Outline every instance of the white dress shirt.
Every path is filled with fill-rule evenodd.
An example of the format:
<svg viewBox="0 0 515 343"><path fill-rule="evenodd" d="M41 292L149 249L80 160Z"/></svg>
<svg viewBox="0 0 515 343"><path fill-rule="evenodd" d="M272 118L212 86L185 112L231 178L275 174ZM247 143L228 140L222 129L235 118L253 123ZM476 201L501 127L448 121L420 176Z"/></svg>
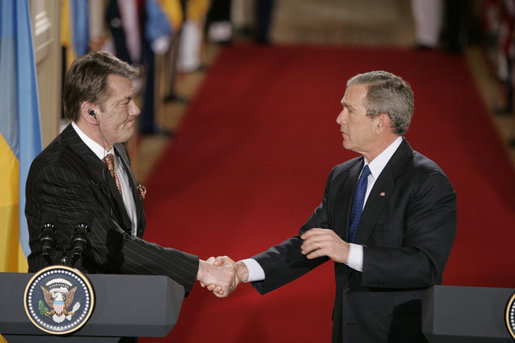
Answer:
<svg viewBox="0 0 515 343"><path fill-rule="evenodd" d="M399 137L391 143L388 147L369 163L365 157L365 164L369 166L371 172L367 179L368 183L363 206L365 208L366 202L375 182L391 158L402 142L402 137ZM363 246L358 244L350 243L350 247L347 265L356 270L362 272L363 268ZM261 281L265 279L265 274L263 269L255 259L246 259L241 261L247 266L249 274L249 278L247 282Z"/></svg>
<svg viewBox="0 0 515 343"><path fill-rule="evenodd" d="M110 153L114 155L114 163L115 171L119 180L120 185L122 192L122 198L127 213L131 221L132 227L132 235L136 237L137 231L137 214L132 191L130 187L129 177L126 171L112 147L110 151L107 151L99 144L91 139L83 132L80 129L73 121L72 126L82 140L93 152L100 160Z"/></svg>

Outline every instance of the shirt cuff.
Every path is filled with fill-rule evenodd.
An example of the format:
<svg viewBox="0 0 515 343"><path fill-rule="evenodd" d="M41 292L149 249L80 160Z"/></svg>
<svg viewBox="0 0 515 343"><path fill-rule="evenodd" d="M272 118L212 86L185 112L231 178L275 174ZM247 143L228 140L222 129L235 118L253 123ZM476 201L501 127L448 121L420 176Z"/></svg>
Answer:
<svg viewBox="0 0 515 343"><path fill-rule="evenodd" d="M245 282L249 282L262 281L265 279L265 274L263 269L256 260L252 259L246 259L239 261L243 263L244 263L247 268L248 272L248 280Z"/></svg>
<svg viewBox="0 0 515 343"><path fill-rule="evenodd" d="M346 264L351 268L356 270L360 272L362 272L363 268L363 246L357 244L349 243L350 246L348 260Z"/></svg>

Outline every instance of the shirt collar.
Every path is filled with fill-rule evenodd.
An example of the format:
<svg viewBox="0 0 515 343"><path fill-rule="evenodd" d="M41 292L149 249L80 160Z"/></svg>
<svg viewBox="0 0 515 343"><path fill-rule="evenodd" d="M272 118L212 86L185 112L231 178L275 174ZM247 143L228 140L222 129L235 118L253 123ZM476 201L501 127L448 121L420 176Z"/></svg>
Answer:
<svg viewBox="0 0 515 343"><path fill-rule="evenodd" d="M114 154L114 150L112 147L111 150L107 151L99 144L86 135L76 124L75 122L72 122L72 126L81 139L93 152L98 158L102 160L107 154L112 153Z"/></svg>
<svg viewBox="0 0 515 343"><path fill-rule="evenodd" d="M369 164L365 157L365 165L368 164L372 175L376 180L402 142L403 138L399 136L384 150L375 158Z"/></svg>

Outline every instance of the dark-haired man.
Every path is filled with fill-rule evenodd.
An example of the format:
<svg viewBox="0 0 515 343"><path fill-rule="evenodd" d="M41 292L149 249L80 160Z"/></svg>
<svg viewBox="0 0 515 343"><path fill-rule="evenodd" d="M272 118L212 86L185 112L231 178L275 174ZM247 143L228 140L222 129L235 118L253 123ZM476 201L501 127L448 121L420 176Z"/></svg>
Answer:
<svg viewBox="0 0 515 343"><path fill-rule="evenodd" d="M135 183L127 151L121 143L128 141L135 131L136 123L140 111L135 102L135 91L131 81L137 70L108 53L94 51L73 62L65 78L63 99L65 115L71 122L57 138L33 161L28 177L26 191L26 215L29 227L31 253L28 259L30 272L34 272L53 262L57 263L64 258L70 260L70 238L79 220L86 220L89 227L89 246L75 266L86 273L139 274L168 276L183 286L186 292L190 291L196 279L204 284L217 285L216 290L220 295L226 294L234 284L235 270L229 266L219 268L190 254L174 249L159 246L141 239L145 228L145 219L142 199L144 195ZM39 239L41 226L51 217L57 229L54 261L48 261L43 256Z"/></svg>

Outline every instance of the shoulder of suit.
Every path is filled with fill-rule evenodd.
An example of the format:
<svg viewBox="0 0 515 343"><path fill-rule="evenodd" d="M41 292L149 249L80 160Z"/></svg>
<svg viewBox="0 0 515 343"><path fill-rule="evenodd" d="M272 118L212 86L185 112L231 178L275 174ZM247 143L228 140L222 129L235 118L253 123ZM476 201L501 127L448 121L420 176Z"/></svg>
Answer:
<svg viewBox="0 0 515 343"><path fill-rule="evenodd" d="M36 172L46 170L53 168L58 168L72 170L83 170L88 169L84 162L77 152L72 149L67 143L65 138L63 138L63 133L61 133L34 159L31 165L31 170Z"/></svg>
<svg viewBox="0 0 515 343"><path fill-rule="evenodd" d="M358 156L358 157L348 160L344 162L333 167L330 174L332 178L334 178L346 173L351 169L357 165L359 165L363 164L363 158L362 156Z"/></svg>
<svg viewBox="0 0 515 343"><path fill-rule="evenodd" d="M398 182L421 187L424 185L433 185L429 187L434 189L442 187L452 191L452 187L448 178L441 168L433 161L419 152L412 150L409 158L401 165L396 167L395 170L390 170L393 176Z"/></svg>
<svg viewBox="0 0 515 343"><path fill-rule="evenodd" d="M363 157L361 156L359 156L352 159L346 161L337 165L333 168L333 170L338 171L340 171L348 169L356 165L356 164L360 164L363 163Z"/></svg>
<svg viewBox="0 0 515 343"><path fill-rule="evenodd" d="M415 175L444 174L441 168L433 161L419 152L414 150L405 139L399 147L392 157L385 168L387 170L395 177L402 175Z"/></svg>
<svg viewBox="0 0 515 343"><path fill-rule="evenodd" d="M440 174L444 174L443 170L439 166L438 164L424 155L414 150L413 152L412 166L414 170L420 173L427 173L432 174L436 173Z"/></svg>

